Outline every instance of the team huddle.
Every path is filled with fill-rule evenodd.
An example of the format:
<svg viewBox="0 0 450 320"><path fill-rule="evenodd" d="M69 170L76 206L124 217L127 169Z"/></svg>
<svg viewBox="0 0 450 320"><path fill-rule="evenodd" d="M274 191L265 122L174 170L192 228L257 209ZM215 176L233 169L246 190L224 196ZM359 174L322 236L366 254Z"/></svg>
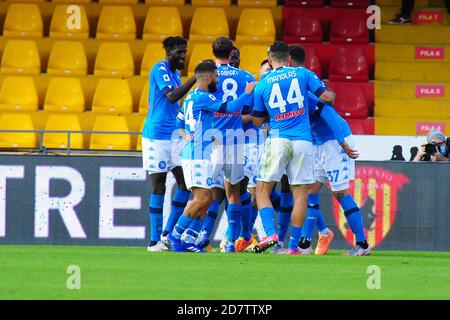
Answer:
<svg viewBox="0 0 450 320"><path fill-rule="evenodd" d="M150 73L149 109L142 135L143 168L149 172L151 181L150 210L150 243L147 251L205 252L209 245L220 205L224 201L228 226L221 248L222 252L238 252L247 251L262 253L270 249L272 254L307 255L313 253L311 242L316 225L320 234L315 255L326 254L334 236L326 224L320 211L320 190L323 184L329 182L334 195L341 205L348 223L355 236L355 244L345 255L360 256L369 255L371 251L366 240L361 212L349 191L349 182L354 179L356 152L349 125L332 107L336 95L314 73L304 67L306 51L300 46L276 41L268 48L268 59L261 62L260 79L257 83L251 74L239 68L240 61L239 52L230 39L221 36L211 44L215 61L204 60L195 67L195 75L182 84L179 70L183 70L187 49L187 41L180 37L168 37L163 42L167 60L156 63ZM169 171L173 173L178 186L171 204L170 215L163 230L163 207L166 178ZM255 221L259 214L266 236L259 243L252 234ZM290 226L290 236L285 247L285 239ZM280 192L276 191L276 183L280 183ZM179 101L186 95L182 107Z"/></svg>

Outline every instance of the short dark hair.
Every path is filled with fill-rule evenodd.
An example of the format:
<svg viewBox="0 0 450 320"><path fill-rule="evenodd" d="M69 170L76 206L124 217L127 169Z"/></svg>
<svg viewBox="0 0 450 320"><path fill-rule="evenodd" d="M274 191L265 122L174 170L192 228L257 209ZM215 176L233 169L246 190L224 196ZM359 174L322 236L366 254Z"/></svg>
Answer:
<svg viewBox="0 0 450 320"><path fill-rule="evenodd" d="M233 51L238 53L239 57L240 55L240 51L237 47L233 47Z"/></svg>
<svg viewBox="0 0 450 320"><path fill-rule="evenodd" d="M171 51L174 48L178 46L187 45L187 40L180 36L170 36L166 38L165 38L162 43L163 47L166 51L167 52Z"/></svg>
<svg viewBox="0 0 450 320"><path fill-rule="evenodd" d="M223 59L228 59L234 47L232 40L226 37L219 37L214 41L212 45L213 53L216 58Z"/></svg>
<svg viewBox="0 0 450 320"><path fill-rule="evenodd" d="M264 65L269 63L269 60L267 59L265 59L261 62L260 67L262 67Z"/></svg>
<svg viewBox="0 0 450 320"><path fill-rule="evenodd" d="M306 52L304 48L301 46L297 44L290 44L289 47L289 54L293 63L297 66L303 66L305 63L306 56Z"/></svg>
<svg viewBox="0 0 450 320"><path fill-rule="evenodd" d="M269 55L273 60L280 61L284 61L288 60L289 56L289 49L287 44L283 41L275 41L269 48Z"/></svg>
<svg viewBox="0 0 450 320"><path fill-rule="evenodd" d="M196 78L197 77L202 75L214 73L216 69L216 65L210 60L206 60L201 62L196 66L195 71Z"/></svg>

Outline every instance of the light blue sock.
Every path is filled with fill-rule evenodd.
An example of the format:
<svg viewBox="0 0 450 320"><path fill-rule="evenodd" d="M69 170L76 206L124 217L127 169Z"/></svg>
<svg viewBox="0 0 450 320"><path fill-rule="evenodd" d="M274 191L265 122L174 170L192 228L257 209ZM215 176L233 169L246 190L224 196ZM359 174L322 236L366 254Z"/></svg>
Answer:
<svg viewBox="0 0 450 320"><path fill-rule="evenodd" d="M213 200L207 211L204 221L202 229L204 229L208 235L211 235L213 230L214 226L218 213L220 202L216 200Z"/></svg>
<svg viewBox="0 0 450 320"><path fill-rule="evenodd" d="M265 233L266 231L267 236L271 236L275 234L276 230L274 218L274 209L271 207L265 207L260 210L260 214Z"/></svg>
<svg viewBox="0 0 450 320"><path fill-rule="evenodd" d="M151 194L150 197L149 211L150 219L150 238L151 244L160 241L162 231L163 217L163 213L164 195Z"/></svg>
<svg viewBox="0 0 450 320"><path fill-rule="evenodd" d="M179 239L180 239L186 229L189 228L189 227L194 219L191 218L184 215L182 215L178 220L171 234L174 238Z"/></svg>
<svg viewBox="0 0 450 320"><path fill-rule="evenodd" d="M278 232L279 240L284 242L290 223L293 206L293 197L292 193L280 193L280 206L278 214Z"/></svg>
<svg viewBox="0 0 450 320"><path fill-rule="evenodd" d="M197 219L193 219L189 227L186 231L185 233L185 237L183 240L187 243L195 243L196 240L201 229L202 229L203 223L203 219L199 218L195 218Z"/></svg>
<svg viewBox="0 0 450 320"><path fill-rule="evenodd" d="M237 240L239 236L241 228L242 208L242 206L238 204L228 204L227 212L228 224L227 238L228 240L233 242Z"/></svg>
<svg viewBox="0 0 450 320"><path fill-rule="evenodd" d="M169 234L172 230L178 219L182 214L190 197L191 191L189 191L177 189L173 198L171 205L171 212L168 219L166 226L163 232L163 236Z"/></svg>
<svg viewBox="0 0 450 320"><path fill-rule="evenodd" d="M241 227L241 231L240 236L242 237L247 241L250 239L253 226L251 223L252 215L252 209L251 196L249 192L244 193L246 194L241 195L240 200L241 198L242 212Z"/></svg>
<svg viewBox="0 0 450 320"><path fill-rule="evenodd" d="M361 212L359 208L350 194L349 194L338 200L342 207L344 211L345 216L348 222L351 229L355 235L356 238L356 242L361 242L366 240Z"/></svg>
<svg viewBox="0 0 450 320"><path fill-rule="evenodd" d="M318 219L318 214L320 213L319 209L320 197L318 194L310 194L308 195L306 215L304 223L302 230L302 237L307 238L305 239L311 240L311 239L313 235L314 229Z"/></svg>
<svg viewBox="0 0 450 320"><path fill-rule="evenodd" d="M289 248L294 250L297 251L299 241L301 237L302 231L302 227L292 226L291 225L291 230L290 239L288 245Z"/></svg>

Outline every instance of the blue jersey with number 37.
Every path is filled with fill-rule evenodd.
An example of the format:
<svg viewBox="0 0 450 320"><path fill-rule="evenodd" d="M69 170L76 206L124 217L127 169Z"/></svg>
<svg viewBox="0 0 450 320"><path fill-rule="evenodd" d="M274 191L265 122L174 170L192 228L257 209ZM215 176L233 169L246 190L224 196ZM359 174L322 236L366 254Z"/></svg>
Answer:
<svg viewBox="0 0 450 320"><path fill-rule="evenodd" d="M293 140L303 140L312 141L309 118L307 94L309 90L319 97L326 90L321 80L306 68L301 68L281 67L273 71L261 80L257 85L254 92L254 116L259 117L269 116L270 128L269 137L278 137Z"/></svg>

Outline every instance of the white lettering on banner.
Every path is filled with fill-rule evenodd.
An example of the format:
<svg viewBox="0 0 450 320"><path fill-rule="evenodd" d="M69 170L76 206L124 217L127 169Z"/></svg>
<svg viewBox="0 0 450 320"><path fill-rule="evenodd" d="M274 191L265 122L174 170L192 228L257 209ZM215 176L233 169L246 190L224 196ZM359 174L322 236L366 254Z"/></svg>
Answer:
<svg viewBox="0 0 450 320"><path fill-rule="evenodd" d="M58 209L63 221L63 222L72 238L86 238L86 235L74 209L83 199L85 192L85 183L83 178L79 172L71 167L63 166L37 166L35 178L36 183L35 206L35 224L34 235L38 238L47 238L49 235L49 211L52 209ZM69 194L64 197L50 197L50 180L57 179L68 181L71 186L71 190Z"/></svg>
<svg viewBox="0 0 450 320"><path fill-rule="evenodd" d="M8 178L13 179L13 178L18 179L24 179L24 166L0 166L0 237L6 237L6 184Z"/></svg>
<svg viewBox="0 0 450 320"><path fill-rule="evenodd" d="M136 197L114 196L114 183L116 180L123 181L146 181L146 175L145 171L136 168L114 167L102 167L100 170L100 192L99 196L100 202L99 225L99 239L145 239L145 227L129 226L114 226L114 209L133 210L141 210L141 197Z"/></svg>

